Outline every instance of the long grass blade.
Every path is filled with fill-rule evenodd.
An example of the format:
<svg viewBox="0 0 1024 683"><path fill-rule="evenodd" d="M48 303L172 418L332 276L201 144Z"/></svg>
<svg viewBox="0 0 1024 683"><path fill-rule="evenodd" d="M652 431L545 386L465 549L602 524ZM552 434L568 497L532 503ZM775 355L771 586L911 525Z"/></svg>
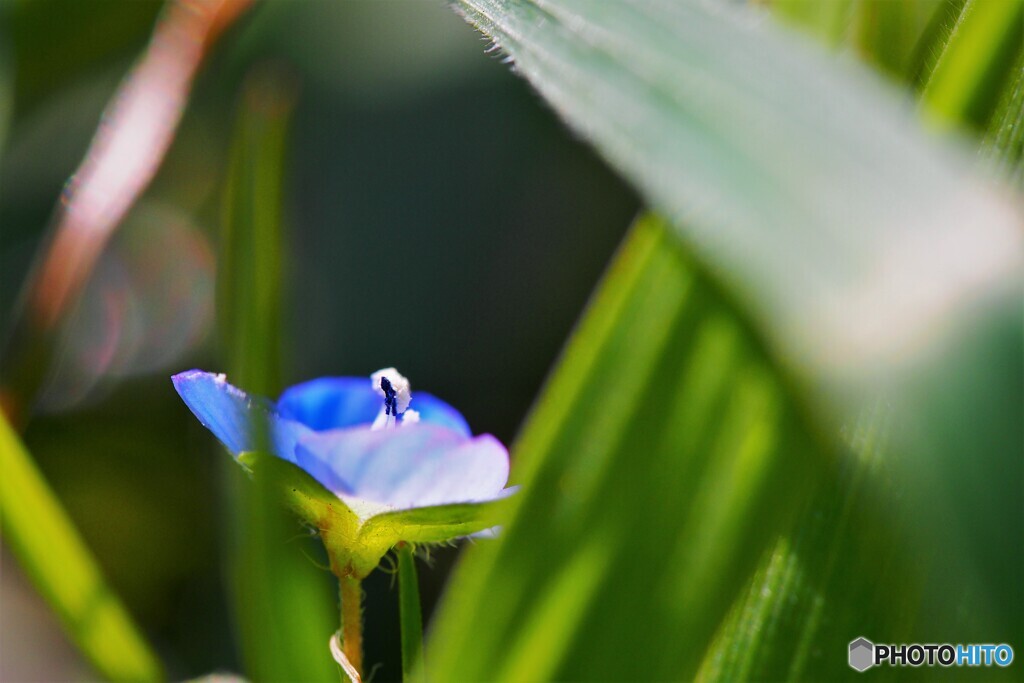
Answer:
<svg viewBox="0 0 1024 683"><path fill-rule="evenodd" d="M401 631L403 680L409 682L416 680L416 667L422 652L423 630L418 579L413 548L407 544L402 544L397 548L398 560L399 601Z"/></svg>
<svg viewBox="0 0 1024 683"><path fill-rule="evenodd" d="M112 589L106 584L100 568L6 419L0 414L0 518L5 543L9 546L36 587L58 616L67 633L101 676L114 681L152 681L163 679L161 665Z"/></svg>
<svg viewBox="0 0 1024 683"><path fill-rule="evenodd" d="M943 46L932 49L941 50L921 96L928 120L938 126L950 126L967 122L984 129L998 101L1007 77L1017 76L1011 70L1024 42L1024 3L1019 0L988 2L981 0L968 0L964 5Z"/></svg>
<svg viewBox="0 0 1024 683"><path fill-rule="evenodd" d="M1020 216L1006 195L978 175L971 158L955 145L929 138L899 96L868 72L836 61L765 22L755 11L696 3L591 3L573 0L463 0L466 17L493 39L559 114L670 220L670 229L705 268L695 269L657 223L640 226L613 268L515 449L523 495L497 547L471 553L453 580L428 648L435 675L454 678L541 679L727 678L745 671L769 678L833 677L845 668L845 643L864 604L883 606L862 622L884 636L926 632L931 640L1013 639L1024 613L1016 579L1024 566L1022 551L999 543L996 531L1024 537L1017 504L1024 468L1019 456L1019 425L1024 422L1022 317L1019 303L1024 247ZM795 636L741 651L725 645L762 626ZM742 591L767 584L806 609L800 614ZM971 619L948 596L967 595Z"/></svg>
<svg viewBox="0 0 1024 683"><path fill-rule="evenodd" d="M936 545L951 543L944 524L954 525L959 558L972 568L945 566L952 584L973 576L981 600L1004 616L1000 632L1024 618L1024 595L1009 588L1024 567L1024 548L1002 553L994 530L1009 524L1014 534L1024 537L1024 517L1006 514L1024 476L1024 463L1017 457L1024 406L1019 369L1024 358L1024 316L1018 301L1024 281L1024 232L1019 209L1006 192L978 175L975 159L953 144L929 136L897 94L868 71L834 59L807 42L794 40L750 8L694 3L590 3L578 0L463 0L466 17L496 41L558 113L636 187L651 206L666 214L680 239L732 293L802 388L802 402L836 433L881 398L894 406L893 441L907 500Z"/></svg>
<svg viewBox="0 0 1024 683"><path fill-rule="evenodd" d="M674 680L691 678L715 630L761 557L802 507L830 460L794 410L786 388L772 370L751 330L734 317L726 300L680 254L663 222L646 218L634 228L593 301L513 450L520 490L515 509L498 540L472 549L452 581L429 641L430 675L440 680Z"/></svg>
<svg viewBox="0 0 1024 683"><path fill-rule="evenodd" d="M260 71L249 80L243 94L237 121L226 196L218 281L218 303L228 373L237 383L258 394L275 396L282 388L281 348L282 338L283 189L287 126L295 95L280 74ZM234 462L224 458L233 515L230 521L230 581L243 657L247 671L254 680L332 681L338 677L327 644L335 629L335 600L329 574L318 569L300 550L302 533L294 516L279 505L274 485L263 478L247 479Z"/></svg>

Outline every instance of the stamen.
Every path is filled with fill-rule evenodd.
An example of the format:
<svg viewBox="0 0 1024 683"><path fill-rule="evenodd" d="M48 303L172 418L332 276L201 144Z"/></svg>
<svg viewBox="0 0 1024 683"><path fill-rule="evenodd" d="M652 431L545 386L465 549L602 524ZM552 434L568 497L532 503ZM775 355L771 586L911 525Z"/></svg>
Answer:
<svg viewBox="0 0 1024 683"><path fill-rule="evenodd" d="M398 413L397 408L397 393L393 387L389 379L385 376L380 378L380 386L384 394L385 415L392 415L397 417Z"/></svg>
<svg viewBox="0 0 1024 683"><path fill-rule="evenodd" d="M384 405L374 422L372 428L379 429L396 426L400 419L404 421L406 412L411 401L411 391L409 381L393 368L385 368L374 373L371 377L371 382L374 389L384 400Z"/></svg>

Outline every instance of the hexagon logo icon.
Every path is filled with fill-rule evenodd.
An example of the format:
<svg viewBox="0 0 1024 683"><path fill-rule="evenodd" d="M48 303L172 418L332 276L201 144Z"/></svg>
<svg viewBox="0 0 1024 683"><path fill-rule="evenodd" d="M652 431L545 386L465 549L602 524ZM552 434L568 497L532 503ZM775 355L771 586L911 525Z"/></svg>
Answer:
<svg viewBox="0 0 1024 683"><path fill-rule="evenodd" d="M849 666L861 673L874 665L874 644L862 636L849 643Z"/></svg>

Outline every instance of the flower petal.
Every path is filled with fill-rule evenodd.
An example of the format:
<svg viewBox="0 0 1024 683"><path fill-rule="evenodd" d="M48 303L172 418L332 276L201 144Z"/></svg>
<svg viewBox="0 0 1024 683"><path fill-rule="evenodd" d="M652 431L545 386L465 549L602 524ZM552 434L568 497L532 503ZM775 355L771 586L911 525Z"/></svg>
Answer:
<svg viewBox="0 0 1024 683"><path fill-rule="evenodd" d="M199 420L206 427L236 456L243 452L267 449L261 446L261 430L267 430L271 439L271 445L275 455L291 462L295 462L295 448L297 440L313 432L298 422L280 417L269 400L258 397L252 397L227 382L225 376L197 370L190 370L171 377L175 388L186 404Z"/></svg>
<svg viewBox="0 0 1024 683"><path fill-rule="evenodd" d="M476 502L490 500L500 496L508 477L509 466L507 449L490 434L469 438L459 432L440 426L420 423L395 429L376 431L361 427L312 434L301 439L296 449L297 463L326 487L344 499L354 498L399 509L463 502Z"/></svg>
<svg viewBox="0 0 1024 683"><path fill-rule="evenodd" d="M382 406L382 401L366 377L323 377L292 386L283 393L277 403L278 410L282 417L297 421L316 431L348 427L372 423Z"/></svg>
<svg viewBox="0 0 1024 683"><path fill-rule="evenodd" d="M422 392L414 392L409 408L420 413L420 422L432 424L448 428L470 438L472 434L467 422L460 412L444 401L428 393Z"/></svg>
<svg viewBox="0 0 1024 683"><path fill-rule="evenodd" d="M297 421L316 431L345 428L372 423L383 405L381 397L366 377L324 377L293 386L282 394L276 407L282 417ZM471 435L470 428L460 412L445 402L427 393L414 391L409 408L420 412L420 421L446 427L467 436Z"/></svg>

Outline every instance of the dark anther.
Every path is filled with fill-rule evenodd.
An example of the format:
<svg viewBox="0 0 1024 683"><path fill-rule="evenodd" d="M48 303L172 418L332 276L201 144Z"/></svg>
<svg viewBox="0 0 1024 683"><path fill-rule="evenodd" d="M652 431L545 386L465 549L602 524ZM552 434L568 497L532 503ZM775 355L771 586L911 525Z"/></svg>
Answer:
<svg viewBox="0 0 1024 683"><path fill-rule="evenodd" d="M397 393L387 377L381 377L380 384L381 388L385 395L384 405L385 405L385 415L392 415L397 417Z"/></svg>

